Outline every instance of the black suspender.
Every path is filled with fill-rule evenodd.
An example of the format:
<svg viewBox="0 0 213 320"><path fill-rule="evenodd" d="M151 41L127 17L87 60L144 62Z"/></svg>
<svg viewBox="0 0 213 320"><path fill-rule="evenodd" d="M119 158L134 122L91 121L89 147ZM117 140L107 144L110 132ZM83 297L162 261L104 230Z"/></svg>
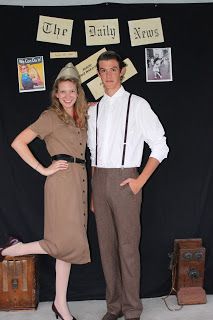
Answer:
<svg viewBox="0 0 213 320"><path fill-rule="evenodd" d="M127 134L128 124L129 116L130 102L131 96L132 94L129 95L127 110L126 119L125 129L124 142L123 150L122 161L122 166L124 166L125 156L126 148Z"/></svg>
<svg viewBox="0 0 213 320"><path fill-rule="evenodd" d="M124 143L123 147L122 162L122 166L124 166L125 157L126 147L127 136L128 124L129 116L130 102L132 94L129 94L128 104L127 106L126 121L125 126ZM98 117L99 107L99 101L96 108L96 156L95 163L97 167L97 153L98 143L97 126Z"/></svg>

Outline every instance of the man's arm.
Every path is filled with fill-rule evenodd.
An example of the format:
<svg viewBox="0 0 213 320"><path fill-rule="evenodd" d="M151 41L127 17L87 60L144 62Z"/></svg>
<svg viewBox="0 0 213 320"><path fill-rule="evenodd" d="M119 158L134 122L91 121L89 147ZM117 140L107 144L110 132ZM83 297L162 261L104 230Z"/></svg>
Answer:
<svg viewBox="0 0 213 320"><path fill-rule="evenodd" d="M166 139L164 129L158 118L151 108L148 102L143 99L139 99L136 104L136 108L137 114L136 120L139 128L142 128L144 140L148 145L151 150L150 156L142 172L136 179L130 178L127 179L121 183L121 187L128 183L134 194L137 194L145 184L150 177L162 161L167 157L169 149L166 143Z"/></svg>
<svg viewBox="0 0 213 320"><path fill-rule="evenodd" d="M129 178L123 181L120 185L123 186L127 184L129 184L130 187L133 193L136 194L140 191L153 173L156 169L160 163L158 160L152 157L150 157L147 162L143 170L139 176L135 179L131 178Z"/></svg>

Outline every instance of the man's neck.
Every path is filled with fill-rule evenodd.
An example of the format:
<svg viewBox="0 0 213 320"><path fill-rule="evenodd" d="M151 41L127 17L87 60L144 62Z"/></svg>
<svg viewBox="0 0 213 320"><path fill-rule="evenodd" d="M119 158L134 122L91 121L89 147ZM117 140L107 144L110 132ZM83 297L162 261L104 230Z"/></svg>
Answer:
<svg viewBox="0 0 213 320"><path fill-rule="evenodd" d="M108 96L112 97L121 87L121 84L120 87L119 87L115 89L106 89L105 87L105 92Z"/></svg>

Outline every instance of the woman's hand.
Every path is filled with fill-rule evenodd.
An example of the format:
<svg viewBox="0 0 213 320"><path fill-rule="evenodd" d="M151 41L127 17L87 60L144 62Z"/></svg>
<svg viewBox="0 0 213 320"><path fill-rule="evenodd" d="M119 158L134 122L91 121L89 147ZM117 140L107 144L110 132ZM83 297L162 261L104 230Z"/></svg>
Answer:
<svg viewBox="0 0 213 320"><path fill-rule="evenodd" d="M39 163L39 165L36 170L40 173L45 176L49 176L54 174L59 171L64 170L66 170L68 167L68 162L64 160L56 160L58 161L53 161L51 165L49 167L45 168L41 165Z"/></svg>
<svg viewBox="0 0 213 320"><path fill-rule="evenodd" d="M90 212L91 210L94 214L95 213L94 206L93 193L91 194L90 207Z"/></svg>

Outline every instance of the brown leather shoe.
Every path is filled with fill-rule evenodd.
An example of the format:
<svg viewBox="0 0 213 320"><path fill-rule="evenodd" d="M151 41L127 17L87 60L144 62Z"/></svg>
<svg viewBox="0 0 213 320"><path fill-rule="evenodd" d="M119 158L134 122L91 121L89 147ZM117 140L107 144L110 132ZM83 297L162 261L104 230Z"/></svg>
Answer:
<svg viewBox="0 0 213 320"><path fill-rule="evenodd" d="M117 315L109 313L110 312L107 312L102 319L103 320L116 320L124 315L123 314L121 311L118 315Z"/></svg>

